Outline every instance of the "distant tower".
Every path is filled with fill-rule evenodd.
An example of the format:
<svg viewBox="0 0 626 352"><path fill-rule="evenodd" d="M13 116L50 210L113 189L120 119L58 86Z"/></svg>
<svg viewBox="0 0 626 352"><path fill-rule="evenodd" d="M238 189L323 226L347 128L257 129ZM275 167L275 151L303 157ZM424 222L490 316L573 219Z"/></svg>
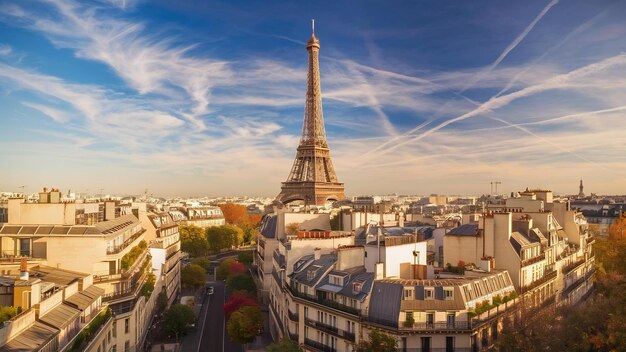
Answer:
<svg viewBox="0 0 626 352"><path fill-rule="evenodd" d="M285 203L300 200L307 204L324 205L328 200L345 200L344 184L339 182L334 170L326 137L322 107L322 103L318 54L320 47L319 40L315 37L313 25L313 33L306 46L308 53L308 68L307 87L304 120L301 138L292 168L287 180L282 183L281 191L275 200Z"/></svg>
<svg viewBox="0 0 626 352"><path fill-rule="evenodd" d="M579 191L578 198L583 198L585 197L583 184L583 180L582 179L580 180Z"/></svg>

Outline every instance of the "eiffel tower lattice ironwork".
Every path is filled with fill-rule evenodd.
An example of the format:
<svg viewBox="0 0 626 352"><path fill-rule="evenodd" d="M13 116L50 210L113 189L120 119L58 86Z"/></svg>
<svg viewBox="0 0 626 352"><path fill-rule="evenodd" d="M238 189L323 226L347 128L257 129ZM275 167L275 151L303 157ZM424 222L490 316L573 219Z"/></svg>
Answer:
<svg viewBox="0 0 626 352"><path fill-rule="evenodd" d="M291 171L287 180L281 184L281 192L275 199L283 203L287 203L298 200L302 201L306 204L322 205L329 201L345 199L344 184L339 182L334 170L326 137L323 116L318 53L320 48L319 40L315 36L313 26L313 34L306 46L308 53L308 69L306 102L302 135Z"/></svg>

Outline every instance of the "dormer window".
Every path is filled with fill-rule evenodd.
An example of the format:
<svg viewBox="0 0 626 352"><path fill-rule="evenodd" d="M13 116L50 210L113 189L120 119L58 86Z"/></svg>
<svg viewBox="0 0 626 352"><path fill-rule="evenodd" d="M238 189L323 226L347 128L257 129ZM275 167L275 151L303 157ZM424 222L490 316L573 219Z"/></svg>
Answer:
<svg viewBox="0 0 626 352"><path fill-rule="evenodd" d="M414 289L411 287L405 287L404 290L404 296L403 294L404 300L413 300L414 298Z"/></svg>
<svg viewBox="0 0 626 352"><path fill-rule="evenodd" d="M316 274L316 270L308 270L307 273L307 280L312 280L314 279Z"/></svg>
<svg viewBox="0 0 626 352"><path fill-rule="evenodd" d="M434 299L434 288L430 287L424 289L424 295L425 299L430 300Z"/></svg>
<svg viewBox="0 0 626 352"><path fill-rule="evenodd" d="M354 294L361 292L363 288L363 282L359 281L354 281L352 285L353 286L352 289L353 293L356 293Z"/></svg>
<svg viewBox="0 0 626 352"><path fill-rule="evenodd" d="M334 275L330 275L329 277L329 281L331 285L338 286L343 286L343 277L338 276Z"/></svg>
<svg viewBox="0 0 626 352"><path fill-rule="evenodd" d="M452 288L444 288L444 299L447 300L452 300L454 299L453 292L454 292Z"/></svg>

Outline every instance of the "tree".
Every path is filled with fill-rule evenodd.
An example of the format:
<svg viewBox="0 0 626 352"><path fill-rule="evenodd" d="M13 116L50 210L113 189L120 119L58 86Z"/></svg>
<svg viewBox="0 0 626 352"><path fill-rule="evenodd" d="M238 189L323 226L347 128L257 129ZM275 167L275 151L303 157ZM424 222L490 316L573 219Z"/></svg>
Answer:
<svg viewBox="0 0 626 352"><path fill-rule="evenodd" d="M300 228L300 224L298 223L290 223L285 226L285 231L286 235L291 236L296 236Z"/></svg>
<svg viewBox="0 0 626 352"><path fill-rule="evenodd" d="M355 352L397 352L397 341L391 336L378 330L370 330L368 341L361 341L356 347Z"/></svg>
<svg viewBox="0 0 626 352"><path fill-rule="evenodd" d="M256 242L259 233L257 229L258 226L255 226L249 223L245 223L238 226L243 230L243 236L242 243L245 244L249 243Z"/></svg>
<svg viewBox="0 0 626 352"><path fill-rule="evenodd" d="M246 293L239 292L230 296L228 300L224 305L224 312L227 319L229 318L232 313L236 311L240 308L244 306L258 306L256 299L250 295Z"/></svg>
<svg viewBox="0 0 626 352"><path fill-rule="evenodd" d="M208 242L209 248L212 252L217 252L223 249L241 245L243 241L243 231L239 227L232 225L224 225L220 226L209 227L206 232L206 237Z"/></svg>
<svg viewBox="0 0 626 352"><path fill-rule="evenodd" d="M226 284L234 291L245 291L253 295L256 291L256 286L252 277L246 274L238 274L236 275L232 275L227 278Z"/></svg>
<svg viewBox="0 0 626 352"><path fill-rule="evenodd" d="M181 250L195 257L207 255L209 248L208 244L207 239L202 228L192 225L179 225L179 231L181 243Z"/></svg>
<svg viewBox="0 0 626 352"><path fill-rule="evenodd" d="M182 269L181 274L181 282L183 286L190 288L198 288L204 285L205 281L205 276L206 272L201 266L194 264L189 264Z"/></svg>
<svg viewBox="0 0 626 352"><path fill-rule="evenodd" d="M287 337L283 337L278 343L273 343L267 346L266 351L269 352L304 352L304 350L295 342L291 340Z"/></svg>
<svg viewBox="0 0 626 352"><path fill-rule="evenodd" d="M210 266L210 262L208 258L204 257L198 257L200 258L196 258L190 263L193 264L198 265L205 269L207 272Z"/></svg>
<svg viewBox="0 0 626 352"><path fill-rule="evenodd" d="M243 306L232 314L228 320L226 328L229 336L232 341L242 344L253 342L254 338L262 333L264 329L264 325L262 315L259 307L247 306Z"/></svg>
<svg viewBox="0 0 626 352"><path fill-rule="evenodd" d="M171 335L175 335L177 340L179 335L187 329L187 327L195 322L195 315L193 311L189 306L181 304L175 304L165 312L163 320L163 327L165 332Z"/></svg>
<svg viewBox="0 0 626 352"><path fill-rule="evenodd" d="M242 251L244 252L240 252L238 256L238 261L246 265L248 265L252 264L253 260L253 251Z"/></svg>
<svg viewBox="0 0 626 352"><path fill-rule="evenodd" d="M224 218L227 224L232 224L239 225L251 222L248 216L247 209L244 205L232 203L223 203L218 205L220 208L224 216Z"/></svg>
<svg viewBox="0 0 626 352"><path fill-rule="evenodd" d="M168 303L168 298L165 289L162 289L157 297L156 305L156 309L155 307L157 313L163 313L167 307Z"/></svg>
<svg viewBox="0 0 626 352"><path fill-rule="evenodd" d="M217 269L217 273L216 273L218 281L219 280L224 280L229 276L230 272L230 267L231 269L232 264L236 262L236 260L232 258L227 258L220 263Z"/></svg>

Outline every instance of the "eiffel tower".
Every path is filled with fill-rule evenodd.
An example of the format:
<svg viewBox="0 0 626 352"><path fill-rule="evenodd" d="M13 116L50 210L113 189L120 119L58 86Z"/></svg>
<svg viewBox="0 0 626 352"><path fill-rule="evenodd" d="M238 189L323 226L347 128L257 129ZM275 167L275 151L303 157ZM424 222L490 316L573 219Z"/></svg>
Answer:
<svg viewBox="0 0 626 352"><path fill-rule="evenodd" d="M326 138L322 108L322 103L318 54L320 47L319 40L315 37L313 21L313 33L306 46L308 53L308 71L306 100L302 135L291 171L287 180L282 183L281 191L276 200L284 204L294 201L302 201L307 205L323 205L328 201L345 200L344 184L338 182L330 156L330 151Z"/></svg>

